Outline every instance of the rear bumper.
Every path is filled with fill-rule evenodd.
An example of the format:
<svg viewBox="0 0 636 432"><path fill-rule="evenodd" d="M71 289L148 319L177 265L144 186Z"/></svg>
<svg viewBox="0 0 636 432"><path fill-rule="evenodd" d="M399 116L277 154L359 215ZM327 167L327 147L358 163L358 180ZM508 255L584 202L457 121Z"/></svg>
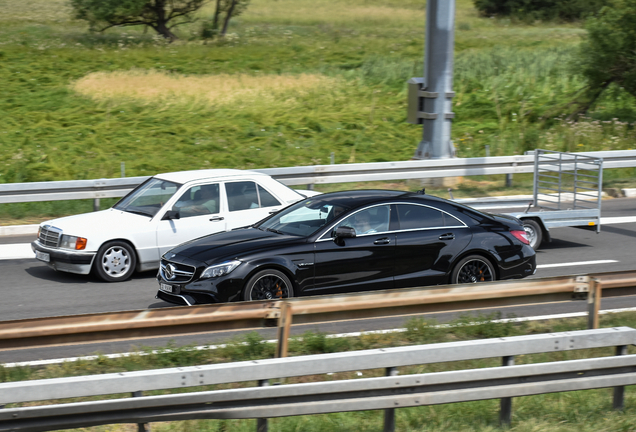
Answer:
<svg viewBox="0 0 636 432"><path fill-rule="evenodd" d="M524 260L521 260L513 266L500 269L500 280L524 278L536 274L536 256L532 250L533 253L525 258ZM528 245L527 247L531 249Z"/></svg>

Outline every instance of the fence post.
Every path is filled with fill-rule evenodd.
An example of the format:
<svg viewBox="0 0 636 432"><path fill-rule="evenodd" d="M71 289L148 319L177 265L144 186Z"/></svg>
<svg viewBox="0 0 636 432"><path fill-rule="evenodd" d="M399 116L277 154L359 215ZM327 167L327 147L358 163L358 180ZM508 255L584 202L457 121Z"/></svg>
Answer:
<svg viewBox="0 0 636 432"><path fill-rule="evenodd" d="M601 283L598 279L594 278L590 278L589 282L588 303L588 329L599 329L599 313L601 301L602 294L602 290Z"/></svg>
<svg viewBox="0 0 636 432"><path fill-rule="evenodd" d="M288 345L288 341L292 319L292 310L291 305L287 302L282 302L279 320L278 321L278 340L276 353L276 357L279 358L287 357Z"/></svg>
<svg viewBox="0 0 636 432"><path fill-rule="evenodd" d="M395 408L384 409L384 432L393 432L395 429ZM396 367L388 367L385 371L385 376L398 376L398 371Z"/></svg>
<svg viewBox="0 0 636 432"><path fill-rule="evenodd" d="M138 423L137 425L138 429L137 427L138 432L150 432L150 428L149 424L145 423ZM141 397L143 396L143 392L141 391L136 391L132 393L132 397Z"/></svg>
<svg viewBox="0 0 636 432"><path fill-rule="evenodd" d="M624 392L625 386L618 386L613 388L613 408L616 410L624 410ZM618 356L627 354L627 345L616 346L616 355Z"/></svg>
<svg viewBox="0 0 636 432"><path fill-rule="evenodd" d="M257 424L256 431L259 432L267 432L268 430L268 419L266 418L258 418L257 420ZM258 381L258 386L260 387L264 387L269 386L269 380L265 379Z"/></svg>
<svg viewBox="0 0 636 432"><path fill-rule="evenodd" d="M500 424L503 426L508 426L511 424L512 408L512 398L508 397L500 399ZM514 365L514 356L503 356L502 359L502 366L510 366Z"/></svg>

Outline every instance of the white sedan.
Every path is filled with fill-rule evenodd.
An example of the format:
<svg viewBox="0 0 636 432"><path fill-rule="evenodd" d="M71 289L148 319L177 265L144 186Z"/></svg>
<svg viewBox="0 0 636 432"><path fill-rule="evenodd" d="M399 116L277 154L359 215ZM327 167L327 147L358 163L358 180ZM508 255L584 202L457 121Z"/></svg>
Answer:
<svg viewBox="0 0 636 432"><path fill-rule="evenodd" d="M226 169L214 169L160 174L149 179L134 189L108 210L54 219L40 224L38 239L31 244L37 259L46 263L55 270L87 275L92 269L100 279L111 282L126 280L136 271L144 271L158 268L160 257L168 250L183 242L206 235L252 224L289 205L317 192L307 191L299 192L291 189L268 176L257 172Z"/></svg>

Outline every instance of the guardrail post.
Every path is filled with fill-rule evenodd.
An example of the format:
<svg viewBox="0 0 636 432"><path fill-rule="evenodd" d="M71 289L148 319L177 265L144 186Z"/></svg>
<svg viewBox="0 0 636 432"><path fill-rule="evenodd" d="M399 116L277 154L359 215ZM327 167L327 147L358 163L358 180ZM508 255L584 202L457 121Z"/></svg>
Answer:
<svg viewBox="0 0 636 432"><path fill-rule="evenodd" d="M150 432L150 425L146 423L139 423L137 424L138 428L138 432ZM136 391L132 393L132 397L141 397L143 396L143 392L141 391Z"/></svg>
<svg viewBox="0 0 636 432"><path fill-rule="evenodd" d="M100 209L100 198L95 198L94 201L93 206L93 210L95 211L99 211Z"/></svg>
<svg viewBox="0 0 636 432"><path fill-rule="evenodd" d="M500 424L503 426L508 426L511 424L512 408L512 398L508 397L500 399ZM514 356L503 356L502 359L502 366L510 366L514 365Z"/></svg>
<svg viewBox="0 0 636 432"><path fill-rule="evenodd" d="M601 301L602 294L602 290L601 283L598 279L594 278L590 278L589 281L588 304L588 329L599 329L599 313Z"/></svg>
<svg viewBox="0 0 636 432"><path fill-rule="evenodd" d="M393 432L395 429L395 408L384 409L384 432ZM388 367L385 371L385 376L398 376L398 369L395 367Z"/></svg>
<svg viewBox="0 0 636 432"><path fill-rule="evenodd" d="M618 386L613 388L613 408L616 410L624 410L624 392L625 386ZM627 354L627 345L616 346L616 355L618 356Z"/></svg>
<svg viewBox="0 0 636 432"><path fill-rule="evenodd" d="M266 418L258 418L257 420L257 424L256 431L259 432L267 432L268 430L268 419ZM265 379L258 381L258 386L260 387L264 387L269 386L269 380Z"/></svg>
<svg viewBox="0 0 636 432"><path fill-rule="evenodd" d="M292 319L292 309L290 304L286 302L282 302L281 307L280 316L278 322L278 340L276 353L276 357L279 358L287 357L288 345L288 341Z"/></svg>

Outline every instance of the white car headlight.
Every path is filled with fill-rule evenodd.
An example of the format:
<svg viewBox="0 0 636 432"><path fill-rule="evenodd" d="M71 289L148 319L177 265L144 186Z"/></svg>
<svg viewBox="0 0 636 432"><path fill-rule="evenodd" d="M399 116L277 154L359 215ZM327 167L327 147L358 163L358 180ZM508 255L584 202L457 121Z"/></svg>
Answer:
<svg viewBox="0 0 636 432"><path fill-rule="evenodd" d="M85 238L67 235L62 235L60 244L60 248L63 248L77 250L82 250L86 248L87 243L87 239Z"/></svg>
<svg viewBox="0 0 636 432"><path fill-rule="evenodd" d="M200 277L202 279L224 276L224 275L228 274L241 264L241 261L235 260L230 261L208 267L203 271Z"/></svg>

